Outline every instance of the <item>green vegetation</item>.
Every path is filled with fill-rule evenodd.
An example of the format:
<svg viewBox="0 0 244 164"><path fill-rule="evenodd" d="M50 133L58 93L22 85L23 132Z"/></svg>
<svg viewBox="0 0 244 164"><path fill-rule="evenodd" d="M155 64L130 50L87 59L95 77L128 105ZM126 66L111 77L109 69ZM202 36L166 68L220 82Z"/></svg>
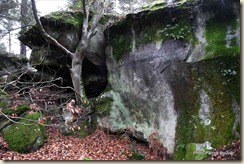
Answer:
<svg viewBox="0 0 244 164"><path fill-rule="evenodd" d="M111 104L113 101L113 99L109 97L104 97L106 98L100 98L97 103L96 106L96 108L99 113L99 114L104 115L109 115L110 113L111 108L112 104Z"/></svg>
<svg viewBox="0 0 244 164"><path fill-rule="evenodd" d="M153 11L164 8L167 4L165 3L167 2L163 2L155 1L157 2L153 2L149 5L145 6L142 7L143 10L149 10Z"/></svg>
<svg viewBox="0 0 244 164"><path fill-rule="evenodd" d="M83 22L83 14L80 12L74 12L76 13L68 12L52 12L51 14L47 15L47 19L48 18L52 20L53 19L55 21L60 21L65 23L70 24L78 28L80 28Z"/></svg>
<svg viewBox="0 0 244 164"><path fill-rule="evenodd" d="M206 29L205 34L208 45L205 50L207 55L206 58L206 59L215 57L219 56L234 55L239 55L240 53L240 47L237 43L236 37L232 38L229 47L226 46L226 42L227 28L230 24L231 30L231 34L234 34L236 29L237 29L237 19L235 18L232 19L227 21L225 20L220 19L219 17L217 17L210 19L206 24Z"/></svg>
<svg viewBox="0 0 244 164"><path fill-rule="evenodd" d="M146 43L160 42L164 42L167 39L181 40L187 42L193 42L194 37L192 33L191 26L191 22L187 19L181 19L183 18L172 21L170 21L170 23L163 25L162 22L155 22L149 25L145 25L142 32L135 30L135 36L132 35L130 31L122 34L111 35L111 41L113 49L113 55L117 62L118 61L119 61L122 55L126 53L130 53L132 49L133 42L133 38L136 44L135 46L137 47ZM124 21L124 23L128 23L132 24L132 23L128 21Z"/></svg>
<svg viewBox="0 0 244 164"><path fill-rule="evenodd" d="M200 107L197 103L193 104L195 105L193 106L186 102L187 103L183 103L180 105L182 110L181 112L182 112L179 118L178 118L176 130L176 143L174 157L175 160L183 160L185 159L186 151L186 144L193 142L195 142L195 140L201 141L202 139L202 137L194 139L194 136L196 132L197 132L195 127L191 120L192 120L192 116L193 116L197 115Z"/></svg>
<svg viewBox="0 0 244 164"><path fill-rule="evenodd" d="M186 38L191 31L191 27L189 23L190 22L184 21L186 20L182 20L176 23L175 22L168 24L165 26L164 26L163 30L162 30L158 33L162 33L163 34L165 38L170 39L172 39L177 40L182 39L182 40Z"/></svg>
<svg viewBox="0 0 244 164"><path fill-rule="evenodd" d="M78 137L84 138L88 135L91 134L92 129L89 128L89 121L87 120L83 120L85 121L80 122L77 124L72 125L68 125L65 127L63 127L61 133L66 136L72 136L74 135Z"/></svg>
<svg viewBox="0 0 244 164"><path fill-rule="evenodd" d="M29 105L27 104L21 104L23 105L19 105L16 109L17 110L10 109L6 109L2 110L3 113L7 115L16 114L18 116L19 116L30 109Z"/></svg>
<svg viewBox="0 0 244 164"><path fill-rule="evenodd" d="M192 70L192 76L194 84L194 89L192 93L185 93L185 96L199 94L201 90L205 91L209 98L210 102L209 110L210 110L210 118L211 123L208 125L203 124L202 120L199 118L198 114L200 107L200 102L192 97L185 101L185 100L179 104L181 111L178 121L176 131L176 145L175 150L174 159L179 160L186 159L186 146L181 146L190 143L203 143L208 140L214 148L227 144L233 141L235 137L232 132L233 125L235 121L235 115L232 109L232 101L234 97L236 101L240 106L240 56L226 56L213 59L205 60L197 63ZM235 130L238 131L238 125ZM195 96L199 98L199 96Z"/></svg>
<svg viewBox="0 0 244 164"><path fill-rule="evenodd" d="M145 159L145 155L139 152L134 152L131 156L127 156L128 160L141 160Z"/></svg>
<svg viewBox="0 0 244 164"><path fill-rule="evenodd" d="M205 149L207 148L202 148L202 150L197 150L196 147L196 143L190 143L186 145L186 153L185 160L201 160L208 157L208 150Z"/></svg>
<svg viewBox="0 0 244 164"><path fill-rule="evenodd" d="M78 130L78 136L82 138L84 138L91 133L89 132L91 131L88 131L92 129L89 129L89 122L87 121L83 121L81 125L80 126L80 130Z"/></svg>
<svg viewBox="0 0 244 164"><path fill-rule="evenodd" d="M3 108L4 109L8 107L8 105L9 105L7 101L10 99L10 96L4 91L0 89L0 108Z"/></svg>
<svg viewBox="0 0 244 164"><path fill-rule="evenodd" d="M129 53L131 51L132 47L132 38L130 34L124 34L122 35L117 35L113 36L112 42L113 50L113 55L116 60L119 61L121 57L124 53Z"/></svg>
<svg viewBox="0 0 244 164"><path fill-rule="evenodd" d="M193 36L192 35L191 27L191 23L189 20L185 19L180 19L176 21L171 20L170 23L163 25L160 23L156 23L156 22L150 26L144 28L143 32L137 37L137 45L143 44L151 42L165 41L167 39L182 40L186 42L188 42L192 41Z"/></svg>
<svg viewBox="0 0 244 164"><path fill-rule="evenodd" d="M92 159L88 157L84 157L83 160L92 160Z"/></svg>
<svg viewBox="0 0 244 164"><path fill-rule="evenodd" d="M18 122L20 123L15 123L9 126L2 131L3 138L7 141L9 146L12 150L17 151L22 153L26 153L30 151L33 147L37 149L39 147L34 147L43 144L46 137L45 128L45 127L35 122L41 117L41 113L36 113L32 114L26 114L23 119ZM40 143L36 146L36 142ZM23 124L27 124L28 125L23 125ZM27 120L24 119L29 119Z"/></svg>
<svg viewBox="0 0 244 164"><path fill-rule="evenodd" d="M143 11L136 15L131 14L117 23L111 28L109 32L110 42L113 48L113 55L117 62L121 59L122 55L130 53L133 49L138 47L147 43L154 43L163 42L168 39L180 40L184 42L195 42L194 37L192 32L191 21L189 17L190 12L188 8L186 9L182 9L182 13L178 14L173 12L174 17L173 18L165 16L162 16L162 14L167 14L167 8L163 8L167 5L165 2L155 2L150 5L143 8ZM181 1L181 5L183 5L185 1ZM159 18L155 21L155 16Z"/></svg>
<svg viewBox="0 0 244 164"><path fill-rule="evenodd" d="M136 122L141 123L143 123L145 117L144 116L141 110L131 109L131 112L136 121Z"/></svg>
<svg viewBox="0 0 244 164"><path fill-rule="evenodd" d="M2 100L0 100L0 108L6 108L8 106L7 102L6 102Z"/></svg>
<svg viewBox="0 0 244 164"><path fill-rule="evenodd" d="M142 44L153 42L161 41L165 40L165 35L164 37L163 33L158 32L158 29L162 29L162 24L158 23L155 22L155 23L150 26L145 26L143 32L136 37L137 38L136 41L137 46L141 45ZM152 30L153 29L155 30Z"/></svg>

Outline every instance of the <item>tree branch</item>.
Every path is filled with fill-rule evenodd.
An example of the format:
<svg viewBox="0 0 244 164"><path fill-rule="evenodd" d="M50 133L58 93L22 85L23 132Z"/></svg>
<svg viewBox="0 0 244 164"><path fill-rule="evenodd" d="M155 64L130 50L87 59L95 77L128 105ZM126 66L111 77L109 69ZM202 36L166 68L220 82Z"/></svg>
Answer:
<svg viewBox="0 0 244 164"><path fill-rule="evenodd" d="M86 6L85 0L82 0L82 7L84 15L83 21L82 32L82 37L86 37L87 36L87 32L89 23L89 6Z"/></svg>
<svg viewBox="0 0 244 164"><path fill-rule="evenodd" d="M5 14L0 14L0 18L1 17L12 20L17 21L19 21L20 18L12 16L4 15Z"/></svg>

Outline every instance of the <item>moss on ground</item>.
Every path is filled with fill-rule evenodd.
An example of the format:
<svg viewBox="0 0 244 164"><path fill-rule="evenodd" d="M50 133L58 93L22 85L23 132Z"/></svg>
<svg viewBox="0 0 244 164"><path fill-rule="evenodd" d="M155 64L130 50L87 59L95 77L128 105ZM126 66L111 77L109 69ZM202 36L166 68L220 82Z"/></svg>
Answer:
<svg viewBox="0 0 244 164"><path fill-rule="evenodd" d="M41 113L36 113L34 114L27 114L25 115L23 120L21 120L17 123L15 123L9 126L2 131L2 133L4 140L6 140L9 146L12 150L17 151L22 153L26 153L30 151L35 144L37 140L41 143L40 144L41 146L44 142L45 138L46 138L45 127L35 122L41 117ZM28 124L29 125L24 125L24 124ZM29 120L24 120L27 119Z"/></svg>
<svg viewBox="0 0 244 164"><path fill-rule="evenodd" d="M27 104L24 104L17 106L16 110L10 109L5 109L1 111L6 115L16 114L18 116L22 115L22 114L30 109L29 105Z"/></svg>

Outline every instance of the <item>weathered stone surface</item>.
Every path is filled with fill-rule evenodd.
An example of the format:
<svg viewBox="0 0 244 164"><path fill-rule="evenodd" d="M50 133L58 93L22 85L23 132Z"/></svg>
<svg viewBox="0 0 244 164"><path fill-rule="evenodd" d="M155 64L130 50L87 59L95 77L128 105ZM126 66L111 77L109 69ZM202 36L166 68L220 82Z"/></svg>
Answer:
<svg viewBox="0 0 244 164"><path fill-rule="evenodd" d="M4 52L0 52L0 76L8 75L15 72L19 69L21 69L27 65L28 60L25 56L21 55L19 55L11 53Z"/></svg>
<svg viewBox="0 0 244 164"><path fill-rule="evenodd" d="M229 4L228 9L230 13L229 17L222 16L226 6L216 1L207 2L195 1L196 4L187 3L183 5L178 5L174 7L166 7L159 10L128 15L126 19L108 30L109 44L106 49L107 63L109 78L109 86L106 91L100 97L102 103L97 105L102 114L98 119L99 126L115 131L126 130L139 139L146 140L150 134L156 131L159 135L160 141L168 150L169 155L174 153L174 159L185 159L185 149L178 146L189 143L201 143L208 141L215 147L225 144L237 137L236 132L238 127L236 121L239 118L240 100L239 70L240 66L239 59L240 49L239 44L233 44L231 48L227 46L222 47L219 43L226 42L226 38L228 29L226 25L230 23L231 28L238 31L238 13L233 10L234 6L239 3L234 1ZM201 22L201 18L198 13L202 11L207 12L210 6L218 10L211 9L209 19L207 14L205 15L206 19ZM216 31L222 31L221 37L214 37ZM217 25L212 28L210 23L215 21ZM239 40L235 32L233 35L234 40ZM203 60L208 58L214 58L210 60ZM211 39L211 35L216 39ZM224 120L219 117L223 116ZM231 92L228 88L232 88Z"/></svg>
<svg viewBox="0 0 244 164"><path fill-rule="evenodd" d="M19 38L21 41L32 49L30 60L31 65L34 65L36 69L40 71L44 78L43 80L49 80L55 78L62 77L63 81L63 85L68 86L72 86L72 83L67 65L71 65L71 60L69 56L53 46L54 45L48 43L40 34L39 30L34 25L34 27L23 33ZM83 63L83 74L82 74L86 91L89 97L93 97L98 95L103 91L107 84L107 75L106 71L105 55L104 51L105 47L105 41L103 32L102 27L98 26L96 35L91 39L87 52L87 54ZM73 52L74 52L79 40L81 36L81 32L80 29L82 21L82 14L79 12L56 12L49 15L40 18L41 21L45 30L60 43L68 49Z"/></svg>
<svg viewBox="0 0 244 164"><path fill-rule="evenodd" d="M222 55L230 53L238 53L240 44L239 40L240 36L239 34L240 32L240 2L236 0L226 1L208 1L206 0L202 2L197 0L196 6L193 11L193 31L194 35L198 41L196 42L191 54L186 61L191 62L202 60L212 55L218 53L218 55ZM229 43L232 42L232 44Z"/></svg>
<svg viewBox="0 0 244 164"><path fill-rule="evenodd" d="M235 0L225 1L214 0L180 1L173 1L169 0L150 5L138 13L130 14L107 30L105 39L103 37L91 46L91 52L84 61L87 69L93 67L91 72L83 75L85 82L85 88L93 90L93 86L101 81L105 84L108 71L108 85L105 92L100 96L96 106L99 114L97 122L99 126L114 132L123 130L142 140L147 141L149 135L154 132L158 133L161 142L167 149L174 159L181 160L186 158L186 147L182 146L191 143L202 143L209 141L213 147L218 147L238 138L240 134L240 40L240 24L239 1ZM57 57L54 61L45 60L47 65L55 65ZM102 64L105 60L98 60L105 54L106 58L106 67ZM62 63L65 55L59 52L58 53ZM54 27L52 35L57 37L61 34L55 33ZM103 46L104 40L107 44L105 51ZM38 43L38 48L43 45L42 41ZM100 51L94 51L94 45ZM97 76L92 76L95 70ZM66 34L63 40L68 39ZM88 87L88 83L93 84ZM96 96L100 94L101 90Z"/></svg>

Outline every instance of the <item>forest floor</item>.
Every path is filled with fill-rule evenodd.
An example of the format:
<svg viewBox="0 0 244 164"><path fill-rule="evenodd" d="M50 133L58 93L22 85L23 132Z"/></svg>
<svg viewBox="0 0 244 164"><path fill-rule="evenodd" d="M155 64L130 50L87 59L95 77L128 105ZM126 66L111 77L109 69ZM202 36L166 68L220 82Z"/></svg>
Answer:
<svg viewBox="0 0 244 164"><path fill-rule="evenodd" d="M85 138L78 138L74 136L66 136L62 135L58 129L51 127L47 128L48 137L44 145L39 149L30 153L23 154L13 151L9 149L7 144L0 135L0 160L137 160L142 157L142 156L134 156L136 151L143 156L142 161L143 160L164 160L157 156L153 155L153 153L146 143L137 142L125 135L109 134L101 130L96 130L93 134L89 135ZM213 153L211 157L205 160L241 160L240 149L240 140L239 140L228 145L225 145L213 150L216 152L234 152L231 156L228 154Z"/></svg>
<svg viewBox="0 0 244 164"><path fill-rule="evenodd" d="M0 160L86 160L129 160L133 158L132 156L136 151L143 155L145 160L162 160L157 157L152 155L152 151L148 147L147 143L140 143L131 140L128 136L124 135L109 134L101 130L97 130L92 134L84 138L78 138L74 136L65 136L61 134L57 128L49 127L48 126L47 131L48 137L44 145L39 149L30 153L23 154L13 151L9 149L7 144L0 135L0 142L2 146L0 146Z"/></svg>

